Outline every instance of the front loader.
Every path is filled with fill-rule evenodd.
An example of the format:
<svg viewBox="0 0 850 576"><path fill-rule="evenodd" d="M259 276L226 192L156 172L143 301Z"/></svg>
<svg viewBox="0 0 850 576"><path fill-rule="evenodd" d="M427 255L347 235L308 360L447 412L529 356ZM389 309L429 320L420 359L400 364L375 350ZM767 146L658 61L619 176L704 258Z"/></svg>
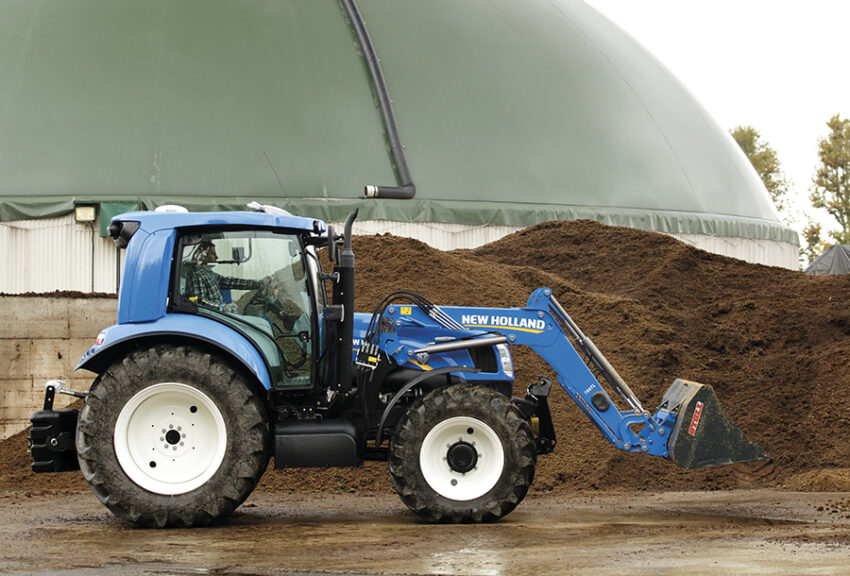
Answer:
<svg viewBox="0 0 850 576"><path fill-rule="evenodd" d="M556 435L547 400L553 384L544 378L530 385L524 398L510 398L515 376L510 345L526 345L551 365L561 386L616 449L666 458L687 469L763 459L766 455L733 424L710 386L676 379L656 409L649 412L546 287L535 290L523 308L438 307L414 292L390 293L371 314L354 313L355 260L351 245L352 212L341 236L321 221L293 216L273 207L254 205L251 213L133 212L115 217L109 231L118 246L128 248L119 297L118 323L102 332L77 366L98 374L88 392L64 391L62 382L48 382L44 409L34 414L30 443L35 472L58 472L79 467L95 495L120 518L139 526L187 526L208 524L228 514L247 498L272 458L277 468L358 466L365 460L388 460L392 483L404 502L421 517L436 522L494 522L515 508L531 486L537 457L555 449ZM55 392L74 394L84 399L80 411L52 409ZM322 271L317 252L324 247L335 269Z"/></svg>

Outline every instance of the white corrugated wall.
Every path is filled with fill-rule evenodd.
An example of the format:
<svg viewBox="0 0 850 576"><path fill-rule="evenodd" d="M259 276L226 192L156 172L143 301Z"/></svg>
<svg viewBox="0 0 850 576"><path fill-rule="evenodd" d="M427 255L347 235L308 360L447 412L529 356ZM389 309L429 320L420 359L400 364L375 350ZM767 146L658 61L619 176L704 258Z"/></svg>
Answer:
<svg viewBox="0 0 850 576"><path fill-rule="evenodd" d="M356 221L354 225L354 234L367 235L388 233L398 236L414 238L440 250L451 250L459 248L474 248L497 240L520 229L515 227L505 226L475 226L444 223L412 223L385 221ZM336 232L342 232L343 223L333 223Z"/></svg>
<svg viewBox="0 0 850 576"><path fill-rule="evenodd" d="M670 234L674 237L686 243L706 251L736 258L749 262L792 269L796 270L800 269L799 250L797 246L784 242L716 236L681 234Z"/></svg>
<svg viewBox="0 0 850 576"><path fill-rule="evenodd" d="M450 250L458 248L473 248L499 239L522 228L502 226L473 226L443 223L415 223L372 221L358 222L354 226L354 234L377 234L389 232L395 235L415 238L441 250ZM683 234L670 234L681 241L706 251L743 260L749 262L794 269L800 269L798 248L792 244L774 241L714 236ZM341 230L342 223L334 223L335 230Z"/></svg>
<svg viewBox="0 0 850 576"><path fill-rule="evenodd" d="M17 294L31 292L42 293L60 290L90 291L113 293L117 292L117 252L110 238L100 238L97 230L85 225L77 224L72 214L59 218L5 222L0 223L0 293ZM472 226L438 223L414 223L375 221L355 222L354 234L379 234L388 232L398 236L415 238L438 249L472 248L494 241L520 229L506 226ZM751 262L794 269L799 268L797 248L790 244L772 241L695 235L673 235L678 239L702 249ZM335 223L335 228L341 231L342 223Z"/></svg>
<svg viewBox="0 0 850 576"><path fill-rule="evenodd" d="M62 290L117 293L116 274L117 250L110 238L100 238L97 226L77 224L72 214L59 218L0 222L0 293L15 294L31 292L42 293Z"/></svg>

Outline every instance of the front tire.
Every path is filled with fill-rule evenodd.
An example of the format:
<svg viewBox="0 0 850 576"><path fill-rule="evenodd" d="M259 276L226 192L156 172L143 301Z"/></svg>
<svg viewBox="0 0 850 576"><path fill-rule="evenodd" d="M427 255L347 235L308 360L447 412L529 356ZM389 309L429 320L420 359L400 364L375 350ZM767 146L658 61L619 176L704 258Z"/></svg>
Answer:
<svg viewBox="0 0 850 576"><path fill-rule="evenodd" d="M206 525L224 516L242 503L253 490L269 461L269 425L263 405L243 375L218 358L193 347L163 345L133 352L115 362L100 375L93 385L81 409L77 434L77 451L82 472L98 499L121 519L135 525L153 527Z"/></svg>
<svg viewBox="0 0 850 576"><path fill-rule="evenodd" d="M390 445L390 472L393 485L405 504L422 518L432 522L491 522L499 519L514 509L525 496L533 480L536 457L536 448L530 426L516 407L505 397L485 388L457 385L435 391L416 401L399 424Z"/></svg>

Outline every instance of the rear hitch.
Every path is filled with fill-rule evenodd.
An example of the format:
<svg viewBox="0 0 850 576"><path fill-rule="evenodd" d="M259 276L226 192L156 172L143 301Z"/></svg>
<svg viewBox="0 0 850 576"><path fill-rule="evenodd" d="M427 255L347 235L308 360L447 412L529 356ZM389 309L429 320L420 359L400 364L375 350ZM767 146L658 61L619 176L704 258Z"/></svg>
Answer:
<svg viewBox="0 0 850 576"><path fill-rule="evenodd" d="M48 410L52 409L56 393L62 394L82 399L86 398L88 393L66 389L67 384L61 380L50 380L45 385L45 391L44 410Z"/></svg>
<svg viewBox="0 0 850 576"><path fill-rule="evenodd" d="M550 380L542 375L538 375L538 381L528 386L525 398L513 398L512 403L517 406L529 422L534 436L538 454L547 454L553 452L556 442L556 437L548 402L548 396L551 390L552 384Z"/></svg>

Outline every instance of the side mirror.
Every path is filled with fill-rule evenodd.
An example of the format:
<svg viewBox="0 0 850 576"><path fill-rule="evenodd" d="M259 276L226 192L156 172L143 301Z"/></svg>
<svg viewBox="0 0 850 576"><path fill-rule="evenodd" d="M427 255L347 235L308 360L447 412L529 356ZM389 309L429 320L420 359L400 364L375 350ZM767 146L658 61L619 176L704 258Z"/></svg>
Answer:
<svg viewBox="0 0 850 576"><path fill-rule="evenodd" d="M245 251L243 247L233 247L232 250L232 259L236 264L242 263L246 261L245 256Z"/></svg>
<svg viewBox="0 0 850 576"><path fill-rule="evenodd" d="M334 323L339 323L343 321L344 315L344 309L342 303L337 305L329 305L324 308L323 313L323 317L324 321Z"/></svg>
<svg viewBox="0 0 850 576"><path fill-rule="evenodd" d="M327 229L328 247L328 257L330 262L334 263L337 259L337 245L335 239L334 227L329 225Z"/></svg>

